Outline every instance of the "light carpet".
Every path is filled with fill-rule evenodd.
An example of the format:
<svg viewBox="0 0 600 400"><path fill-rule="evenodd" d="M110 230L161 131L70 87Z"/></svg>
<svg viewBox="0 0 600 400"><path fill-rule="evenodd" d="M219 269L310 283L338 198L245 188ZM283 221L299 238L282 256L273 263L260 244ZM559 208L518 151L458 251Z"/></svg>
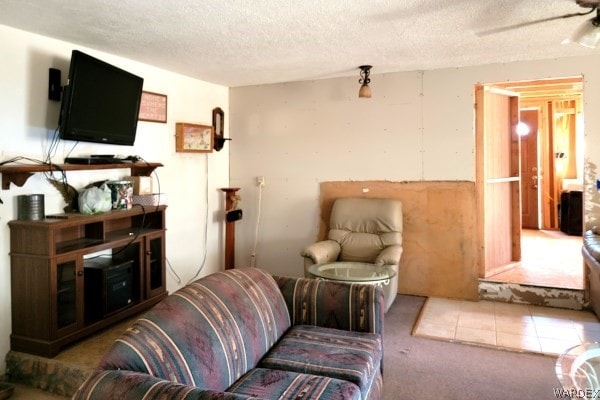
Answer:
<svg viewBox="0 0 600 400"><path fill-rule="evenodd" d="M555 373L555 357L526 352L505 351L479 346L464 345L456 342L437 340L412 335L411 333L425 299L421 297L398 295L394 303L385 315L384 354L384 400L412 399L419 400L491 400L556 399L555 390L561 386Z"/></svg>

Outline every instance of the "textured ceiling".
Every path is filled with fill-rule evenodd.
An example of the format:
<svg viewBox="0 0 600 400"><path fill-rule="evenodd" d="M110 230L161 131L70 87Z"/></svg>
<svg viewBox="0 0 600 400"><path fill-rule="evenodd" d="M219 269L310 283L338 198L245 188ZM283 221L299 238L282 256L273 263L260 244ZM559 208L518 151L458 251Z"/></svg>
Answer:
<svg viewBox="0 0 600 400"><path fill-rule="evenodd" d="M563 14L587 11L571 0L338 0L303 0L295 2L280 0L72 0L0 0L0 24L6 25L139 61L217 84L235 86L358 75L358 65L373 64L372 74L401 71L431 69L580 55L599 54L600 49L588 49L572 43L562 44L589 16L555 20L510 30L496 29Z"/></svg>

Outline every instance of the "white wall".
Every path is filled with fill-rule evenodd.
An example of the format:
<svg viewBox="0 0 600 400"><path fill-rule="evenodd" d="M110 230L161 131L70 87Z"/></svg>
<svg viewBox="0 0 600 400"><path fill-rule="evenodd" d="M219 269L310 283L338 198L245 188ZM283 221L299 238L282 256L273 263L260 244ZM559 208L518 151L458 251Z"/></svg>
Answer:
<svg viewBox="0 0 600 400"><path fill-rule="evenodd" d="M371 76L372 99L358 99L358 68L357 77L234 88L230 93L231 130L233 139L231 149L231 185L240 188L245 219L237 223L236 265L247 265L251 263L257 208L258 190L255 177L264 175L266 183L263 193L256 258L256 264L276 274L302 275L301 249L314 240L318 232L319 204L319 182L334 180L388 180L392 181L433 180L475 180L474 115L473 89L475 84L514 80L528 80L581 75L585 78L584 108L586 157L597 166L600 162L600 115L596 111L600 106L600 58L595 51L594 56L415 72L376 74L376 65Z"/></svg>
<svg viewBox="0 0 600 400"><path fill-rule="evenodd" d="M221 107L225 112L225 133L228 137L228 88L204 82L129 60L6 27L0 26L0 113L0 162L18 155L40 160L45 157L49 141L57 125L59 104L47 100L48 67L61 68L64 85L68 72L71 50L78 49L127 70L144 78L144 90L166 94L168 98L168 124L139 122L135 147L79 143L70 155L107 154L138 155L151 162L159 162L165 165L156 170L161 190L168 198L166 254L171 266L182 282L171 271L167 271L167 288L172 292L188 282L198 272L206 253L206 263L199 276L221 269L223 264L223 216L224 198L219 188L228 186L229 166L229 148L226 144L223 151L206 154L175 153L175 122L211 124L213 107ZM9 337L11 330L11 296L8 221L17 218L16 197L21 194L44 193L46 214L62 212L64 203L57 191L46 182L42 174L36 174L22 187L11 186L10 190L0 190L0 197L5 204L0 204L0 354L2 359L9 350ZM89 172L81 171L67 173L69 183L77 188L100 179L118 179L128 174L128 169ZM75 142L61 142L53 161L60 164ZM0 366L0 374L4 373L4 362ZM207 223L207 245L204 244Z"/></svg>

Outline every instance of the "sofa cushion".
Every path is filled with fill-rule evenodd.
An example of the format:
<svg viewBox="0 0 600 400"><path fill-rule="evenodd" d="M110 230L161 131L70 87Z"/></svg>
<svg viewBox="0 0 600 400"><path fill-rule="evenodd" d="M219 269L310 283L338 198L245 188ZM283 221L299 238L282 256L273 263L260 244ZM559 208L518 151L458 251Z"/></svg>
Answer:
<svg viewBox="0 0 600 400"><path fill-rule="evenodd" d="M156 400L204 400L208 399L231 400L249 400L254 398L246 395L207 390L175 383L150 376L146 374L128 371L118 370L114 371L94 371L73 396L72 400L113 399L129 400L133 399Z"/></svg>
<svg viewBox="0 0 600 400"><path fill-rule="evenodd" d="M594 230L589 230L584 233L583 238L583 245L587 250L592 257L598 261L600 261L600 235L594 232Z"/></svg>
<svg viewBox="0 0 600 400"><path fill-rule="evenodd" d="M385 305L383 289L376 285L368 285L356 283L338 282L315 279L282 277L275 277L287 304L293 325L312 325L343 330L383 334Z"/></svg>
<svg viewBox="0 0 600 400"><path fill-rule="evenodd" d="M256 365L262 357L278 340L291 324L286 305L278 286L269 274L259 269L247 268L212 274L185 287L174 293L145 314L126 331L105 354L99 365L100 369L120 369L147 373L153 376L179 383L214 390L224 390Z"/></svg>
<svg viewBox="0 0 600 400"><path fill-rule="evenodd" d="M353 400L361 400L360 390L355 384L345 381L327 377L292 372L288 371L272 369L257 368L250 371L226 391L264 399L277 399L281 400L290 399L315 400L320 399Z"/></svg>
<svg viewBox="0 0 600 400"><path fill-rule="evenodd" d="M380 373L380 364L382 357L382 340L380 334L355 332L305 325L300 325L293 327L265 357L260 364L260 367L286 370L302 373L326 376L351 382L357 385L366 399L376 376Z"/></svg>

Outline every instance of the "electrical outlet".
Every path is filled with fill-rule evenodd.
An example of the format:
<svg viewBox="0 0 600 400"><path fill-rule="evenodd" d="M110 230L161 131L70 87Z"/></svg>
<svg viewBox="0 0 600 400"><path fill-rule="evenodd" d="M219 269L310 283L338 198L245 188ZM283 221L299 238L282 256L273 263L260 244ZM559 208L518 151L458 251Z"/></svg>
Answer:
<svg viewBox="0 0 600 400"><path fill-rule="evenodd" d="M256 182L258 186L263 187L265 186L265 178L264 176L260 176L256 178Z"/></svg>

